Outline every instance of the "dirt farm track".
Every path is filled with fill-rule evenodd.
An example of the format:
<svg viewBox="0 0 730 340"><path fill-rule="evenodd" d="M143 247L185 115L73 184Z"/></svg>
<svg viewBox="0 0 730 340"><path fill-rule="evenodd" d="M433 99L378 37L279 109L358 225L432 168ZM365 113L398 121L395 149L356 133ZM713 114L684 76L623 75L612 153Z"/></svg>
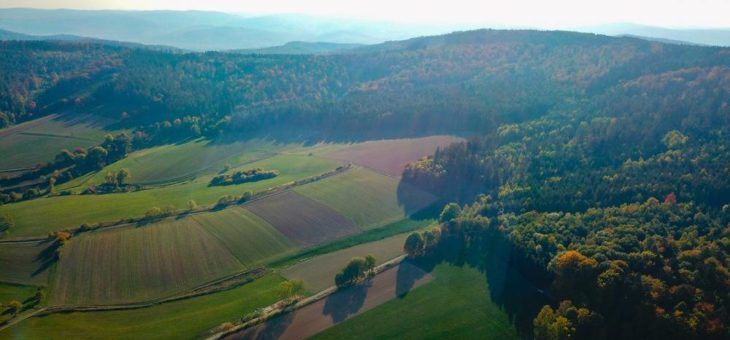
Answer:
<svg viewBox="0 0 730 340"><path fill-rule="evenodd" d="M308 338L332 326L405 294L412 289L430 281L432 277L417 267L408 263L404 262L381 273L367 283L346 289L333 294L328 297L301 308L293 312L278 316L267 322L228 336L226 339L280 339L284 340Z"/></svg>

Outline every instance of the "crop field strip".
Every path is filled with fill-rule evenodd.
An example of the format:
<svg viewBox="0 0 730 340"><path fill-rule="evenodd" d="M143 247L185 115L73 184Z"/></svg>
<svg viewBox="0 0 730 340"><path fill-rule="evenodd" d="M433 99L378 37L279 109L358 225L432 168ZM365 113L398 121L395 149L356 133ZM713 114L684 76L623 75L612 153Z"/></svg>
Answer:
<svg viewBox="0 0 730 340"><path fill-rule="evenodd" d="M355 223L325 205L291 191L287 191L280 194L261 199L246 205L247 209L265 220L287 237L303 248L357 233L361 231Z"/></svg>
<svg viewBox="0 0 730 340"><path fill-rule="evenodd" d="M292 312L279 315L263 323L223 338L227 340L236 339L269 339L292 340L308 338L326 329L374 308L405 293L402 282L409 281L408 289L416 288L431 281L432 277L419 268L406 262L404 262L392 268L387 269L369 280L368 284L359 285L340 290L325 298L314 302ZM344 336L339 339L348 338Z"/></svg>
<svg viewBox="0 0 730 340"><path fill-rule="evenodd" d="M33 297L37 290L37 287L24 285L12 284L4 283L0 283L0 303L6 303L13 300L21 302Z"/></svg>
<svg viewBox="0 0 730 340"><path fill-rule="evenodd" d="M400 183L397 179L363 168L355 168L342 175L331 177L315 183L296 188L295 191L328 206L334 210L352 220L360 227L366 229L372 228L402 219L426 207L435 201L436 197L417 188Z"/></svg>
<svg viewBox="0 0 730 340"><path fill-rule="evenodd" d="M406 165L409 162L415 161L425 156L433 154L436 149L440 147L444 147L455 142L463 141L462 138L450 136L429 136L431 137L369 141L340 148L335 148L331 151L325 150L322 157L355 163L372 169L387 175L397 177L401 176Z"/></svg>
<svg viewBox="0 0 730 340"><path fill-rule="evenodd" d="M257 167L280 170L280 175L271 179L230 186L216 186L212 187L208 185L213 175L203 176L189 182L136 192L100 195L76 195L37 199L8 205L0 206L0 213L7 213L15 219L15 227L8 233L7 237L13 238L45 235L49 232L77 227L84 223L112 222L131 217L140 217L153 206L164 207L171 206L177 209L185 209L189 200L193 200L200 205L214 204L222 195L239 195L246 191L257 192L301 179L318 175L335 169L340 163L334 161L299 155L279 155L244 166L248 168Z"/></svg>
<svg viewBox="0 0 730 340"><path fill-rule="evenodd" d="M55 254L50 242L42 241L35 241L31 242L22 242L0 243L0 282L34 285L46 285L48 280L48 267L53 261Z"/></svg>
<svg viewBox="0 0 730 340"><path fill-rule="evenodd" d="M165 145L133 152L126 158L115 163L92 175L77 179L59 186L60 190L84 188L90 185L103 183L106 171L117 171L123 168L128 169L133 175L128 182L132 183L148 185L155 185L178 182L192 179L203 174L216 172L223 168L227 162L229 166L238 166L271 157L283 146L276 145L271 142L258 140L246 142L240 142L218 145L200 139L180 144Z"/></svg>
<svg viewBox="0 0 730 340"><path fill-rule="evenodd" d="M347 263L353 257L371 255L375 256L378 265L397 257L403 254L403 245L409 233L404 233L380 240L362 244L314 257L295 264L280 271L281 275L289 279L299 279L303 281L306 289L313 292L317 292L334 285L334 277Z"/></svg>
<svg viewBox="0 0 730 340"><path fill-rule="evenodd" d="M189 217L220 241L230 253L234 255L245 267L250 268L267 262L277 257L284 256L293 252L297 249L294 243L267 222L245 209L238 207L234 207L217 212L199 214Z"/></svg>
<svg viewBox="0 0 730 340"><path fill-rule="evenodd" d="M85 334L93 334L97 338L125 338L134 339L149 338L153 333L156 338L192 339L205 337L206 332L226 321L236 320L257 309L270 305L278 300L277 287L284 279L275 274L268 274L249 283L226 291L158 305L146 308L115 311L104 311L57 313L39 317L33 317L0 332L0 338L41 339L73 339Z"/></svg>
<svg viewBox="0 0 730 340"><path fill-rule="evenodd" d="M50 302L55 305L84 305L129 303L167 296L240 270L244 267L219 241L191 219L183 219L179 221L165 221L157 224L135 228L126 228L87 234L73 239L64 247L54 280Z"/></svg>

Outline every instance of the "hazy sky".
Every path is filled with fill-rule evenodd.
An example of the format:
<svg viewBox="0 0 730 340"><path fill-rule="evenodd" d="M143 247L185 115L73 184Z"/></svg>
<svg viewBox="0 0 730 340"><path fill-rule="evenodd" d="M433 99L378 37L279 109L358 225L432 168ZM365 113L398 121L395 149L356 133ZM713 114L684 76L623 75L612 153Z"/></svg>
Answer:
<svg viewBox="0 0 730 340"><path fill-rule="evenodd" d="M74 8L79 9L167 9L181 10L190 9L258 14L297 13L323 16L409 22L481 24L498 24L554 28L610 23L628 22L669 27L730 27L730 0L498 0L292 0L4 0L0 0L0 7Z"/></svg>

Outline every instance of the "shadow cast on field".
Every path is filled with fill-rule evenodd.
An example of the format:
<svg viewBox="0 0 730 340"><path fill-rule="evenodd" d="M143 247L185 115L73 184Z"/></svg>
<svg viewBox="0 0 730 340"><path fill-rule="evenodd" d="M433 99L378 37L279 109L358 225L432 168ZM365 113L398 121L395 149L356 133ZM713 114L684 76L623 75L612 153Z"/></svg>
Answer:
<svg viewBox="0 0 730 340"><path fill-rule="evenodd" d="M289 312L278 316L266 322L259 327L253 328L236 338L245 339L251 339L268 340L279 339L284 333L293 321L295 314L294 312Z"/></svg>
<svg viewBox="0 0 730 340"><path fill-rule="evenodd" d="M399 298L405 297L408 293L412 289L416 282L426 276L427 272L417 266L413 265L406 261L404 261L398 266L398 270L396 276L396 296Z"/></svg>
<svg viewBox="0 0 730 340"><path fill-rule="evenodd" d="M356 313L363 307L371 281L367 281L366 283L355 285L331 295L326 300L323 310L323 314L331 316L334 323L338 323L344 321L347 317Z"/></svg>
<svg viewBox="0 0 730 340"><path fill-rule="evenodd" d="M37 269L31 273L31 278L41 274L47 270L52 264L56 262L58 258L57 251L61 244L56 240L44 240L39 242L36 244L41 245L46 244L45 248L40 252L38 254L35 259L35 262L39 264Z"/></svg>
<svg viewBox="0 0 730 340"><path fill-rule="evenodd" d="M551 300L548 290L550 279L535 268L528 268L524 262L518 259L507 241L498 236L479 242L473 242L468 246L464 246L464 242L459 236L451 235L445 233L434 253L428 256L408 261L429 274L437 264L444 263L460 267L467 265L478 270L485 277L490 299L505 313L521 337L530 338L532 334L532 321L543 305L555 302Z"/></svg>

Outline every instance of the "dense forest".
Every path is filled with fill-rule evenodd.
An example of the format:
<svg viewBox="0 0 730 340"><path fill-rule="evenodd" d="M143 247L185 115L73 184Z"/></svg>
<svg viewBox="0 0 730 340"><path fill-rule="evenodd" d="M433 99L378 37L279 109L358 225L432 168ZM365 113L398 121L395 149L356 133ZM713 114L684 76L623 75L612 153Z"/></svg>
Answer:
<svg viewBox="0 0 730 340"><path fill-rule="evenodd" d="M114 127L131 128L132 134L113 137L87 150L65 151L27 176L50 176L59 181L86 173L125 157L130 150L201 136L216 140L293 129L325 139L357 139L367 136L403 136L440 133L469 135L469 140L437 151L434 155L407 166L402 180L460 204L443 217L448 233L478 255L495 242L507 245L512 251L511 264L544 284L553 302L531 317L535 339L581 338L656 338L725 339L730 337L730 117L730 49L657 43L633 38L619 38L564 32L479 30L363 47L332 55L253 55L218 53L175 53L83 43L0 42L0 101L0 128L52 113L89 113L115 119ZM6 202L24 199L22 194L5 193Z"/></svg>
<svg viewBox="0 0 730 340"><path fill-rule="evenodd" d="M461 211L446 219L447 227L471 250L481 252L496 240L507 244L512 253L510 264L545 284L553 305L545 305L534 318L532 335L537 339L580 338L652 338L727 339L730 293L730 181L730 69L723 64L657 69L598 92L596 85L588 85L589 96L558 105L537 119L501 125L496 129L436 152L433 156L407 166L403 180L463 204ZM668 66L677 60L663 60Z"/></svg>

